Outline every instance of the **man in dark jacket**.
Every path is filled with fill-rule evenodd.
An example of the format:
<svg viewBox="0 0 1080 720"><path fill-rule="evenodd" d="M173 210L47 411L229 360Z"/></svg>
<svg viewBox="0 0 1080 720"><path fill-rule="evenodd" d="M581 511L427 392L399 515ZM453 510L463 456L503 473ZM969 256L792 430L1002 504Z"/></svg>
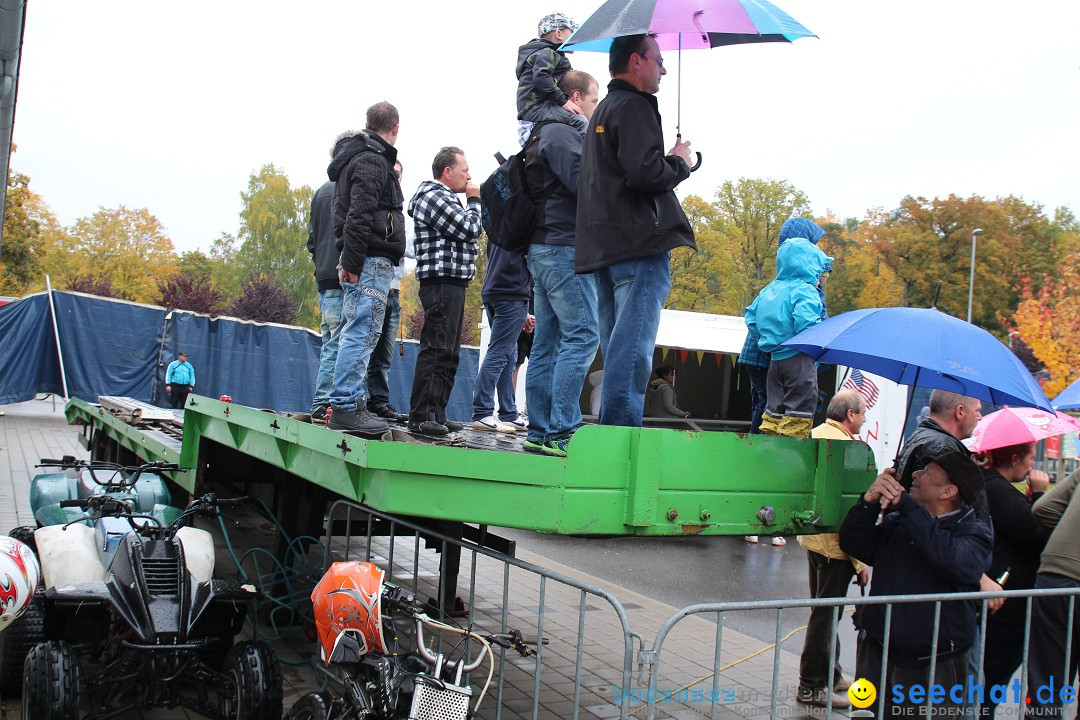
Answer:
<svg viewBox="0 0 1080 720"><path fill-rule="evenodd" d="M879 476L845 518L840 531L840 548L849 555L873 567L871 596L973 592L978 590L980 578L989 565L993 543L991 529L976 517L970 506L983 489L982 474L966 453L952 450L929 458L924 469L915 471L910 492L905 491L890 468ZM873 681L885 703L884 717L891 716L895 685L903 686L905 706L920 706L905 693L913 684L945 686L946 697L934 707L961 707L967 691L959 701L948 692L954 685L967 686L968 652L976 637L975 607L971 601L942 602L935 648L933 633L935 607L933 603L900 603L893 605L890 626L885 626L885 605L867 605L861 609L856 676ZM879 685L886 631L890 645L885 667L885 684ZM894 508L879 526L876 522L881 507ZM936 651L935 677L929 678L930 660Z"/></svg>
<svg viewBox="0 0 1080 720"><path fill-rule="evenodd" d="M534 283L534 310L536 318L533 345L526 377L526 394L529 405L528 433L524 446L526 451L563 456L572 435L582 423L580 394L599 342L595 280L592 274L576 274L575 269L575 231L582 137L577 128L561 123L550 123L540 127L538 140L526 148L526 170L530 185L540 188L544 200L528 253L528 267ZM562 86L587 119L592 117L598 102L598 83L592 76L580 71L569 71L563 79Z"/></svg>
<svg viewBox="0 0 1080 720"><path fill-rule="evenodd" d="M925 467L927 459L953 449L971 455L961 441L971 436L973 429L981 418L981 400L942 390L934 390L930 399L930 416L918 424L918 428L905 442L898 461L898 480L905 489L911 488L913 473Z"/></svg>
<svg viewBox="0 0 1080 720"><path fill-rule="evenodd" d="M327 181L315 193L312 199L309 220L309 233L307 246L315 266L314 275L316 280L321 320L322 343L317 383L311 411L312 419L319 422L325 418L333 386L333 378L338 349L339 335L342 319L342 292L337 269L339 254L336 248L336 238L333 231L332 204L335 182ZM331 153L331 158L349 136L339 137Z"/></svg>
<svg viewBox="0 0 1080 720"><path fill-rule="evenodd" d="M673 189L690 175L689 143L680 140L665 154L656 94L665 71L656 39L648 34L615 38L609 52L609 69L613 78L587 129L582 152L576 224L576 271L595 273L600 339L605 368L599 419L600 424L640 427L646 389L652 369L652 359L661 310L670 290L670 249L681 246L695 247L692 230Z"/></svg>
<svg viewBox="0 0 1080 720"><path fill-rule="evenodd" d="M328 167L329 179L336 182L332 205L334 230L340 255L338 277L343 289L343 321L334 376L334 388L330 401L333 410L329 428L376 433L389 429L386 423L366 408L366 379L370 357L379 340L394 268L405 253L405 237L402 193L393 168L397 155L395 145L399 128L399 113L393 105L381 101L368 109L366 129L345 142Z"/></svg>

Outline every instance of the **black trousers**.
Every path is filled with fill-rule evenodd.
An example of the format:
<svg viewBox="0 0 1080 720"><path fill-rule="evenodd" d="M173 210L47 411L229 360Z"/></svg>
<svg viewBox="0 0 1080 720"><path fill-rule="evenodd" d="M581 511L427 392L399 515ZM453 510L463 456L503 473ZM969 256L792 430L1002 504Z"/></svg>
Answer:
<svg viewBox="0 0 1080 720"><path fill-rule="evenodd" d="M987 621L983 667L985 694L981 708L982 717L993 718L997 704L989 697L989 689L995 685L1007 685L1021 663L1023 658L1024 622L995 621L995 616L991 614ZM1025 598L1012 598L1006 602L1024 602Z"/></svg>
<svg viewBox="0 0 1080 720"><path fill-rule="evenodd" d="M422 422L426 420L442 421L446 419L445 411L453 386L458 365L461 340L461 331L464 314L466 287L443 282L421 282L419 292L419 298L425 313L415 371L410 406L410 422Z"/></svg>
<svg viewBox="0 0 1080 720"><path fill-rule="evenodd" d="M171 384L170 398L171 408L176 409L183 409L186 403L186 399L193 388L189 385L174 384Z"/></svg>
<svg viewBox="0 0 1080 720"><path fill-rule="evenodd" d="M828 654L830 638L835 636L833 621L834 607L818 607L811 609L800 662L800 687L814 690L823 689L831 690L842 674L839 660L840 652L839 636L835 641L835 651L831 662ZM855 571L851 561L834 559L808 550L809 582L811 598L845 598ZM842 607L837 610L837 623L843 618ZM832 666L832 678L828 675Z"/></svg>
<svg viewBox="0 0 1080 720"><path fill-rule="evenodd" d="M1027 716L1060 718L1065 716L1060 691L1063 686L1070 687L1076 677L1080 655L1080 596L1039 596L1033 600L1029 649L1028 672L1028 694L1032 700L1029 706ZM1080 588L1080 581L1050 573L1038 573L1034 588ZM1074 605L1071 643L1071 656L1066 670L1066 644L1069 639L1067 631L1070 604ZM1049 689L1052 685L1053 689L1052 698Z"/></svg>
<svg viewBox="0 0 1080 720"><path fill-rule="evenodd" d="M905 690L916 684L926 688L933 684L939 684L947 689L943 702L933 704L934 717L941 719L962 717L965 702L956 703L947 691L956 684L965 687L965 701L968 678L968 654L967 649L938 657L932 682L929 677L929 664L908 668L905 663L897 664L891 652L887 665L884 684L879 683L883 659L882 644L862 631L859 635L856 666L856 678L865 678L875 685L878 699L868 709L877 717L878 704L884 695L883 718L926 717L926 703L912 703L905 693L905 703L893 704L892 685L902 685Z"/></svg>

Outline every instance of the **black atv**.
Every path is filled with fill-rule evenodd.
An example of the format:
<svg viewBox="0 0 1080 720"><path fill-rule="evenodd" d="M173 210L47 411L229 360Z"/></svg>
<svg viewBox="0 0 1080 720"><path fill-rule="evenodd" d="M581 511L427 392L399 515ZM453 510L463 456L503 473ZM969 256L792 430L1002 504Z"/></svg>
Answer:
<svg viewBox="0 0 1080 720"><path fill-rule="evenodd" d="M233 647L233 637L241 631L249 605L258 593L253 587L213 577L213 545L205 532L189 526L195 516L217 516L220 506L236 501L218 501L211 493L193 500L180 516L166 526L152 516L134 512L132 502L105 495L64 501L65 505L93 510L96 518L124 518L131 529L116 545L105 579L55 584L44 592L44 628L46 641L32 647L23 665L23 720L77 720L82 697L89 697L92 710L82 720L105 719L131 709L183 707L218 720L278 720L282 711L282 678L273 650L260 641L245 641Z"/></svg>

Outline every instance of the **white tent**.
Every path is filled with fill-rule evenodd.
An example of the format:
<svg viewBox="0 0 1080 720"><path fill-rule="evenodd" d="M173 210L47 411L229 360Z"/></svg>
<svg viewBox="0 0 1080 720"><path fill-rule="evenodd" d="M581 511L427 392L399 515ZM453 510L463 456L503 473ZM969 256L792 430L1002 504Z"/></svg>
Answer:
<svg viewBox="0 0 1080 720"><path fill-rule="evenodd" d="M659 347L696 351L733 354L737 355L741 350L745 341L747 331L744 317L709 314L665 309L661 311L660 325L655 344Z"/></svg>

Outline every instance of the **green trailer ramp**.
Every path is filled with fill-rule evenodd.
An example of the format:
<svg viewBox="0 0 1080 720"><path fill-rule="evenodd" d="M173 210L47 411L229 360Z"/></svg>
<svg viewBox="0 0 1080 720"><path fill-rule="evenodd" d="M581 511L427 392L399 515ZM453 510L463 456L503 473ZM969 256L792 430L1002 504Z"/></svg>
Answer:
<svg viewBox="0 0 1080 720"><path fill-rule="evenodd" d="M173 479L193 492L202 439L259 460L382 512L562 534L646 535L803 533L836 530L847 510L874 479L873 452L864 443L660 429L586 426L577 432L565 458L501 451L361 439L280 415L193 395L185 411L182 446L179 452L83 401L71 400L66 408L69 421L92 423L144 459L177 462L186 469Z"/></svg>

